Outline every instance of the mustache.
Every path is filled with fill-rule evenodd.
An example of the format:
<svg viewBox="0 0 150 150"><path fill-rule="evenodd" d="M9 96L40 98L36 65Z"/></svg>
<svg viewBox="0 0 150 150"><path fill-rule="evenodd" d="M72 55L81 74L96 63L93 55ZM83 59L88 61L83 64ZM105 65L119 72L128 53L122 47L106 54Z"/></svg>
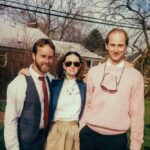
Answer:
<svg viewBox="0 0 150 150"><path fill-rule="evenodd" d="M50 65L49 63L43 63L41 65L51 66Z"/></svg>
<svg viewBox="0 0 150 150"><path fill-rule="evenodd" d="M121 54L118 52L114 52L114 54Z"/></svg>

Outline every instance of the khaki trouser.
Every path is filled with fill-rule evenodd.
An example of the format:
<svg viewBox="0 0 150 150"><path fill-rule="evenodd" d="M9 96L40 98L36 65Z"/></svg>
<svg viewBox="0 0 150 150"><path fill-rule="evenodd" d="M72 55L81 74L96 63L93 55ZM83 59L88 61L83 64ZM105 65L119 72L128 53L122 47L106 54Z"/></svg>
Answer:
<svg viewBox="0 0 150 150"><path fill-rule="evenodd" d="M47 150L79 150L79 130L77 121L56 121L53 126L50 132L49 133L47 140L46 149Z"/></svg>

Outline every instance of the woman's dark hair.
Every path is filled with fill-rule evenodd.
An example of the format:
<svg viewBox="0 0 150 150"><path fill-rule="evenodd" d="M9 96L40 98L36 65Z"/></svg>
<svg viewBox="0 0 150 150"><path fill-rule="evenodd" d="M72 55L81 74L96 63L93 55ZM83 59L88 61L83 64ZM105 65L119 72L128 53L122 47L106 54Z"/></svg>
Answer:
<svg viewBox="0 0 150 150"><path fill-rule="evenodd" d="M42 47L46 45L50 45L49 46L53 51L54 56L55 54L55 47L53 43L50 39L43 38L38 40L34 43L32 50L33 53L36 54L38 49L38 47Z"/></svg>
<svg viewBox="0 0 150 150"><path fill-rule="evenodd" d="M78 57L81 64L80 68L76 76L76 79L81 80L84 78L85 70L85 63L81 57L79 53L72 51L67 52L65 55L64 55L59 58L57 65L56 76L61 79L65 79L66 78L65 71L63 67L63 64L66 60L67 56L72 55L74 55Z"/></svg>

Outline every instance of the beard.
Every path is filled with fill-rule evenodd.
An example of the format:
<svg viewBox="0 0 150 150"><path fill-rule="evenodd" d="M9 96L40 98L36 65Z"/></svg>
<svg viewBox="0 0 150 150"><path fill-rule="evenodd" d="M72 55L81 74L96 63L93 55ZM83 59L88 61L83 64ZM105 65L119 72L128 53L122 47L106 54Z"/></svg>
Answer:
<svg viewBox="0 0 150 150"><path fill-rule="evenodd" d="M50 65L47 63L38 63L35 59L35 65L36 67L39 71L40 72L43 74L48 72L49 71Z"/></svg>

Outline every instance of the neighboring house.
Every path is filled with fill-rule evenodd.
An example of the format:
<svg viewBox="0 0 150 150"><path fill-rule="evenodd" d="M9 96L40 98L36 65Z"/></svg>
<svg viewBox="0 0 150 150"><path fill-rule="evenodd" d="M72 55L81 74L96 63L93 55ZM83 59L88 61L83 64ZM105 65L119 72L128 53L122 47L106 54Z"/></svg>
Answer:
<svg viewBox="0 0 150 150"><path fill-rule="evenodd" d="M18 49L22 49L21 52L23 52L23 50L30 50L32 47L35 41L36 41L41 38L48 38L47 36L38 29L36 28L26 27L22 25L14 25L4 24L0 24L0 49L4 50L4 48L5 46L8 51L9 47L11 51L12 49L20 51L20 50ZM74 43L65 42L61 41L52 40L56 48L56 53L58 56L63 54L67 52L68 51L76 51L81 54L81 56L85 58L88 62L89 67L93 65L94 63L104 59L103 57L96 55L98 54L93 53L86 49L80 44ZM6 60L6 55L5 58ZM1 55L0 57L2 57Z"/></svg>
<svg viewBox="0 0 150 150"><path fill-rule="evenodd" d="M41 38L48 38L47 36L38 29L36 28L26 27L22 25L21 25L0 24L0 79L1 77L0 84L0 95L5 95L7 85L17 74L18 70L19 70L24 67L29 67L29 63L30 65L32 63L31 50L32 47L35 42L36 41ZM61 41L52 40L56 48L56 59L55 64L56 63L58 58L62 55L68 51L76 51L81 54L87 62L87 63L89 67L95 64L104 59L104 58L93 53L84 48L81 44L65 42ZM53 69L52 67L50 71L50 72L55 73L55 69L54 71L55 63Z"/></svg>

